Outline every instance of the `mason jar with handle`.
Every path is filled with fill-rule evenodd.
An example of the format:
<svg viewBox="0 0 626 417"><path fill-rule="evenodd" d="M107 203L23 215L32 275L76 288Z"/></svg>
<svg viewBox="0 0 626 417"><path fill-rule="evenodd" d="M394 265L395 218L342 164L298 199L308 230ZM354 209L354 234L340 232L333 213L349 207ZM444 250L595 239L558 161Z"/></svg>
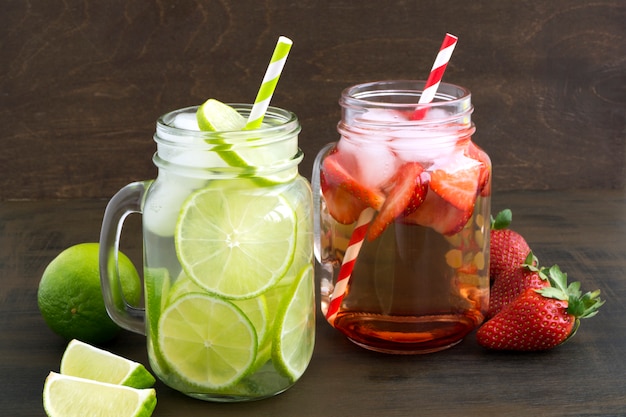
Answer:
<svg viewBox="0 0 626 417"><path fill-rule="evenodd" d="M471 93L463 87L442 83L433 101L428 104L417 104L426 84L422 81L391 80L361 84L346 89L341 96L342 118L338 125L340 139L321 150L316 159L312 174L315 215L316 256L320 264L321 308L329 323L358 345L379 352L406 354L434 352L455 345L482 322L488 308L489 286L489 254L491 171L490 158L472 140L473 133Z"/></svg>
<svg viewBox="0 0 626 417"><path fill-rule="evenodd" d="M169 112L158 119L154 138L158 148L152 160L158 169L157 179L132 183L122 188L107 204L100 237L100 269L103 293L109 314L121 327L146 335L149 362L157 377L169 386L192 397L215 401L244 401L269 397L284 391L301 377L311 358L314 342L313 224L311 191L308 181L297 172L303 155L298 146L299 121L292 112L270 106L260 129L223 132L200 131L195 121L197 106ZM125 216L141 212L143 233L145 309L112 302L121 295L117 269L120 238ZM250 111L251 105L231 105L246 118Z"/></svg>

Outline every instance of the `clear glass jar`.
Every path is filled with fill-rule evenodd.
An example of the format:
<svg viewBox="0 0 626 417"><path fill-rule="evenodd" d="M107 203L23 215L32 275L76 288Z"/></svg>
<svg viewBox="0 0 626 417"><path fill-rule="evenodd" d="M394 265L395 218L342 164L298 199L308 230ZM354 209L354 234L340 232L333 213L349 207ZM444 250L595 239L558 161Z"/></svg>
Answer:
<svg viewBox="0 0 626 417"><path fill-rule="evenodd" d="M121 326L147 335L147 346L151 368L165 384L192 397L215 401L243 401L269 397L285 390L298 380L308 365L314 344L313 225L311 191L308 181L298 174L298 165L304 156L298 146L299 122L294 113L270 106L262 128L250 131L208 132L194 129L196 106L167 113L157 121L155 140L158 148L152 160L159 170L156 180L132 183L121 189L108 204L102 225L100 262L103 291L110 315ZM145 311L116 305L112 300L119 296L116 261L122 224L126 215L135 212L143 213ZM252 106L233 105L246 118Z"/></svg>
<svg viewBox="0 0 626 417"><path fill-rule="evenodd" d="M321 308L329 323L358 345L379 352L406 354L435 352L455 345L482 322L488 306L489 288L489 249L491 165L488 155L471 141L475 128L471 120L472 107L470 92L464 88L442 82L432 103L417 106L425 82L400 80L375 82L353 86L343 91L341 98L342 118L338 125L340 141L328 145L318 153L313 170L316 256L321 266Z"/></svg>

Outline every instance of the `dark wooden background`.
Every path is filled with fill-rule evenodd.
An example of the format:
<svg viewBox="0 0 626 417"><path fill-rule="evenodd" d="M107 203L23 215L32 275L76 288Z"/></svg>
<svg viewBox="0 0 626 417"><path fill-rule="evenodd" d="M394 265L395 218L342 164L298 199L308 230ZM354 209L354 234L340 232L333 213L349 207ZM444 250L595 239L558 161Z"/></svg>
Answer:
<svg viewBox="0 0 626 417"><path fill-rule="evenodd" d="M425 78L446 30L461 38L443 80L468 87L474 93L476 141L489 152L495 167L495 191L525 189L624 188L626 153L626 2L622 0L591 2L584 0L461 1L447 0L305 0L291 1L269 0L183 0L173 1L115 0L107 1L3 0L0 15L0 199L108 198L129 181L151 178L157 173L152 164L154 122L160 114L214 97L227 102L253 101L278 35L290 36L295 42L272 104L297 112L303 125L301 145L307 155L300 171L309 178L314 156L324 143L335 140L339 109L337 101L342 89L355 83L382 79Z"/></svg>

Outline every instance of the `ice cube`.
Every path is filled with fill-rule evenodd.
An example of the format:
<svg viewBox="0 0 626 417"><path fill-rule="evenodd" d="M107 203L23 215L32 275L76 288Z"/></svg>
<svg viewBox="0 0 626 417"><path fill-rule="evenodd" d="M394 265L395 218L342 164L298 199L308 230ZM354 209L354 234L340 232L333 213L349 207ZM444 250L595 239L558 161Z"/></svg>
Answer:
<svg viewBox="0 0 626 417"><path fill-rule="evenodd" d="M364 185L371 188L382 188L391 178L395 174L398 167L398 159L394 152L384 143L379 144L375 143L369 143L365 146L361 147L357 161L358 167L358 179Z"/></svg>
<svg viewBox="0 0 626 417"><path fill-rule="evenodd" d="M186 112L184 113L180 113L176 115L171 124L174 127L187 130L200 131L196 117L195 113L190 113Z"/></svg>
<svg viewBox="0 0 626 417"><path fill-rule="evenodd" d="M362 143L345 137L338 143L338 149L342 166L353 176L357 182L369 188L379 188L387 182L395 172L397 167L396 157L385 141L380 143L369 141Z"/></svg>
<svg viewBox="0 0 626 417"><path fill-rule="evenodd" d="M450 152L435 159L430 169L432 171L439 169L449 172L453 172L465 170L482 163L464 154L463 150L460 148L452 152Z"/></svg>
<svg viewBox="0 0 626 417"><path fill-rule="evenodd" d="M396 132L396 137L391 141L391 145L400 159L410 162L419 162L426 169L433 161L446 155L453 151L456 140L456 136L434 136L430 133L417 130L408 130L401 132Z"/></svg>
<svg viewBox="0 0 626 417"><path fill-rule="evenodd" d="M427 120L440 120L444 121L450 117L450 113L444 109L438 108L434 107L436 108L430 108L425 114L424 119Z"/></svg>
<svg viewBox="0 0 626 417"><path fill-rule="evenodd" d="M150 197L146 203L143 212L143 219L144 227L151 232L159 236L173 236L180 209L187 197L196 189L204 186L207 181L199 179L193 179L163 172L160 172L158 181L154 183L150 189Z"/></svg>

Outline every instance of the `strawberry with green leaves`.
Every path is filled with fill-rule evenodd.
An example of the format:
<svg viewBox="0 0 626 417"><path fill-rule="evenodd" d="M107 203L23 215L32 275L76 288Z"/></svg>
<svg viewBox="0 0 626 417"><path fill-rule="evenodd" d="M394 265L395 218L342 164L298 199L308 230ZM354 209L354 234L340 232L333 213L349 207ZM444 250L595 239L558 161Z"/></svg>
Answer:
<svg viewBox="0 0 626 417"><path fill-rule="evenodd" d="M487 314L487 318L493 317L501 311L506 306L528 289L539 289L550 285L547 278L541 269L537 268L538 261L531 250L523 262L517 266L511 265L500 274L496 278L490 290L490 296L489 309Z"/></svg>
<svg viewBox="0 0 626 417"><path fill-rule="evenodd" d="M580 324L580 319L592 317L597 314L598 310L604 301L599 298L600 291L589 292L582 294L579 281L567 286L567 275L556 265L548 269L542 269L538 271L545 276L550 285L539 289L529 288L520 294L515 300L503 307L501 311L479 328L477 332L477 341L483 347L496 350L531 351L538 351L551 349L563 343L575 334Z"/></svg>
<svg viewBox="0 0 626 417"><path fill-rule="evenodd" d="M509 228L512 218L512 212L508 208L498 213L495 218L492 218L490 236L490 279L493 283L498 277L510 275L524 263L531 249L523 236Z"/></svg>
<svg viewBox="0 0 626 417"><path fill-rule="evenodd" d="M491 220L490 243L490 279L492 283L489 308L486 318L493 317L505 306L514 300L528 288L541 288L549 285L547 278L541 274L541 270L537 269L538 260L533 254L526 240L518 233L508 228L512 219L511 210L505 209L500 212Z"/></svg>

